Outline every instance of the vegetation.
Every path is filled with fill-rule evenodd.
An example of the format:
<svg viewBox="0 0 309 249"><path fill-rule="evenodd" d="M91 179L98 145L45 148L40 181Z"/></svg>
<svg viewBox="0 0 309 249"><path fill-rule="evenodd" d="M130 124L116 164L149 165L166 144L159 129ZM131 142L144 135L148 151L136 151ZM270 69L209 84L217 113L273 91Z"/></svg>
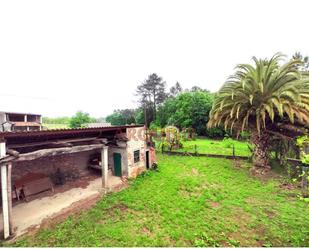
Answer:
<svg viewBox="0 0 309 249"><path fill-rule="evenodd" d="M188 89L183 90L179 82L170 88L170 92L166 92L165 87L165 83L162 78L152 73L137 89L137 96L139 96L140 107L136 109L130 109L114 110L114 112L106 117L106 120L113 125L122 125L134 123L141 124L146 124L148 127L153 128L160 129L168 125L174 125L181 130L185 128L193 128L198 135L206 135L210 137L223 137L226 133L222 127L209 129L206 129L206 125L213 102L213 95L208 91L197 86L192 87L189 91ZM145 121L145 116L147 120Z"/></svg>
<svg viewBox="0 0 309 249"><path fill-rule="evenodd" d="M53 117L55 118L48 117L44 117L42 118L43 126L44 128L51 129L57 129L72 128L76 128L83 127L85 123L94 122L103 122L102 118L97 119L89 116L89 114L81 111L79 111L72 117L65 116L63 117Z"/></svg>
<svg viewBox="0 0 309 249"><path fill-rule="evenodd" d="M206 125L208 121L208 117L212 106L213 101L213 97L211 93L203 91L197 91L195 92L185 92L177 95L176 97L167 99L163 105L159 107L157 122L161 127L168 125L174 125L181 129L190 127L195 129L199 135L207 135L206 129Z"/></svg>
<svg viewBox="0 0 309 249"><path fill-rule="evenodd" d="M176 84L170 88L170 93L167 95L170 97L176 97L178 94L182 93L183 90L182 87L179 82L176 82Z"/></svg>
<svg viewBox="0 0 309 249"><path fill-rule="evenodd" d="M297 66L300 71L308 71L309 69L309 57L307 56L303 56L300 52L296 52L292 57L293 60L297 60L302 62Z"/></svg>
<svg viewBox="0 0 309 249"><path fill-rule="evenodd" d="M139 123L137 121L138 110L130 109L123 109L121 110L114 110L114 112L106 117L106 121L111 123L113 125L123 125L135 123Z"/></svg>
<svg viewBox="0 0 309 249"><path fill-rule="evenodd" d="M262 181L249 175L247 165L229 160L222 159L168 156L158 155L159 163L159 171L148 172L130 183L130 187L120 192L111 194L99 201L95 207L76 216L71 217L59 225L42 230L38 234L29 236L15 242L14 246L90 247L105 246L121 247L166 246L196 246L203 247L230 246L309 246L308 228L309 224L307 218L309 214L308 203L296 198L297 190L283 188L278 177Z"/></svg>
<svg viewBox="0 0 309 249"><path fill-rule="evenodd" d="M182 148L183 145L181 140L181 133L180 133L178 128L174 126L168 126L164 128L163 128L161 132L163 133L161 139L160 143L161 145L161 149L164 149L162 146L170 150Z"/></svg>
<svg viewBox="0 0 309 249"><path fill-rule="evenodd" d="M42 120L43 124L63 124L68 125L70 121L71 117L65 116L63 117L57 117L53 118L47 117L42 117Z"/></svg>
<svg viewBox="0 0 309 249"><path fill-rule="evenodd" d="M279 63L282 59L282 54L275 54L270 60L253 58L255 65L243 64L238 65L236 73L228 79L216 96L214 102L213 107L210 113L210 120L207 127L215 127L219 125L224 125L226 129L242 131L247 130L251 131L251 141L255 146L253 154L254 166L269 169L269 153L270 141L273 136L288 138L298 135L302 126L309 124L309 77L298 70L298 66L302 63L300 60L290 60L282 65Z"/></svg>
<svg viewBox="0 0 309 249"><path fill-rule="evenodd" d="M190 90L185 90L184 93L178 81L170 90L170 92L165 94L167 97L163 103L156 107L156 118L154 121L152 113L154 112L148 108L149 103L143 103L147 106L145 109L142 105L139 109L129 109L115 110L112 114L107 116L105 119L113 125L122 125L134 123L141 124L145 123L145 114L147 117L148 123L151 129L160 129L168 125L175 125L178 129L190 128L194 129L197 134L214 138L223 138L226 133L222 127L218 127L209 129L205 128L209 118L209 113L211 109L213 101L213 94L206 90L204 90L198 87L194 87Z"/></svg>
<svg viewBox="0 0 309 249"><path fill-rule="evenodd" d="M87 123L95 122L96 121L95 119L90 117L89 114L81 111L78 111L70 120L69 124L70 128L78 128L85 127L83 126Z"/></svg>
<svg viewBox="0 0 309 249"><path fill-rule="evenodd" d="M46 129L65 129L69 128L69 124L60 124L62 123L58 124L55 124L43 123L43 128Z"/></svg>
<svg viewBox="0 0 309 249"><path fill-rule="evenodd" d="M145 110L147 118L146 123L146 124L150 124L151 121L156 119L157 106L162 103L164 102L164 101L167 97L167 95L165 91L166 86L166 82L160 77L156 74L154 73L150 75L149 75L147 79L137 87L136 95L139 96L139 101L141 105L141 107Z"/></svg>
<svg viewBox="0 0 309 249"><path fill-rule="evenodd" d="M194 153L197 149L197 153L205 154L226 155L233 155L233 148L234 146L234 151L236 156L250 156L251 152L249 148L249 144L247 142L237 141L239 140L234 140L230 138L225 138L221 140L215 140L204 138L197 138L196 140L184 141L182 141L182 148L181 148L175 151L187 152L191 152ZM166 150L168 149L167 147Z"/></svg>
<svg viewBox="0 0 309 249"><path fill-rule="evenodd" d="M307 186L303 181L309 179L303 170L293 184L284 176L274 172L262 178L254 177L249 173L250 163L223 159L191 157L166 156L159 154L159 170L146 172L130 183L130 188L118 193L110 194L99 201L95 207L78 215L72 216L64 222L56 226L40 230L38 234L29 236L15 242L14 246L120 246L188 246L207 247L230 246L309 246L308 225L308 189L302 188L303 198L299 194L299 179L302 178L302 186ZM137 89L140 105L137 109L116 110L105 119L115 125L121 125L133 123L145 123L153 129L159 129L163 138L156 146L167 145L166 149L187 152L224 155L251 156L253 151L253 165L264 170L270 168L270 154L283 166L287 156L292 152L296 158L297 152L291 149L295 144L295 137L307 133L309 118L309 59L296 52L290 61L282 64L283 55L275 54L270 60L253 58L255 65L243 64L238 65L236 73L228 79L218 93L213 94L196 86L184 91L178 81L167 94L165 83L162 78L155 74L150 75ZM72 128L82 127L86 123L96 121L86 113L78 112L73 118L44 119L44 123L68 125ZM309 164L309 156L304 152L309 142L308 136L303 136L297 140L303 164ZM210 137L225 137L221 140L216 140L197 138L192 139L193 132ZM250 143L235 140L227 136L235 131ZM182 135L179 130L189 130L186 139L180 139ZM252 151L250 144L255 145Z"/></svg>

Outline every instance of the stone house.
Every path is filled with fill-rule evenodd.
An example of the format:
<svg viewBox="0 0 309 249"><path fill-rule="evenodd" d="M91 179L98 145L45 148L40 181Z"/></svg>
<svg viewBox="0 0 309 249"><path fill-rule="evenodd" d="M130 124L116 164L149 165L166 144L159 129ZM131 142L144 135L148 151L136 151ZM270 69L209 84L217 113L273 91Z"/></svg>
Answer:
<svg viewBox="0 0 309 249"><path fill-rule="evenodd" d="M132 125L128 126L117 126L90 128L12 132L0 132L0 163L1 177L2 223L3 234L5 239L14 236L18 230L19 219L13 217L23 217L23 210L27 210L27 205L24 200L28 197L32 199L48 190L57 192L57 188L61 186L91 178L99 182L98 188L104 192L110 191L112 182L121 182L128 178L133 178L142 172L152 167L155 162L155 150L147 143L145 134L146 130L145 126L139 125Z"/></svg>

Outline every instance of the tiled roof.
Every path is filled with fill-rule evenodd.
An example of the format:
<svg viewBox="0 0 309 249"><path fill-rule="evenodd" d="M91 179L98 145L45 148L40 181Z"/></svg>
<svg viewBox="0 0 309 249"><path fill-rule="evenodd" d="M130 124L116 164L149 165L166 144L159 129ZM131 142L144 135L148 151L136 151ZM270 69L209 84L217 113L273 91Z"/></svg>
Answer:
<svg viewBox="0 0 309 249"><path fill-rule="evenodd" d="M17 122L11 121L11 123L12 123L16 126L41 126L40 123L36 122Z"/></svg>
<svg viewBox="0 0 309 249"><path fill-rule="evenodd" d="M73 134L80 133L78 134L85 133L97 132L112 131L116 131L120 129L133 128L143 127L145 125L128 125L124 126L114 126L104 127L86 128L66 129L52 129L48 130L28 131L12 131L0 132L0 138L4 139L7 138L11 138L16 137L16 138L20 137L37 136L52 135Z"/></svg>

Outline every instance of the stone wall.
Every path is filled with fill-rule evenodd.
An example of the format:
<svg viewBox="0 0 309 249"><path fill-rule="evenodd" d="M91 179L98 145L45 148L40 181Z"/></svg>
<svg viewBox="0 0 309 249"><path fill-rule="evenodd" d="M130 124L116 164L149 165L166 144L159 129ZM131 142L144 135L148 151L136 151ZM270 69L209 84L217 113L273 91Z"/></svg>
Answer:
<svg viewBox="0 0 309 249"><path fill-rule="evenodd" d="M58 179L55 179L55 174L58 168L59 168L64 177L66 181L74 180L87 175L91 174L91 172L88 168L88 163L91 156L95 154L100 153L100 151L96 152L84 152L65 155L58 156L46 157L30 161L28 161L13 163L12 172L12 179L13 183L17 179L27 174L32 172L39 173L43 173L49 176L56 185Z"/></svg>
<svg viewBox="0 0 309 249"><path fill-rule="evenodd" d="M146 154L145 156L146 150L145 131L145 127L140 127L138 128L127 128L127 136L129 140L127 143L127 147L128 167L128 176L133 178L135 177L142 172L146 170ZM140 152L140 161L138 162L134 162L134 151L136 151L139 150Z"/></svg>

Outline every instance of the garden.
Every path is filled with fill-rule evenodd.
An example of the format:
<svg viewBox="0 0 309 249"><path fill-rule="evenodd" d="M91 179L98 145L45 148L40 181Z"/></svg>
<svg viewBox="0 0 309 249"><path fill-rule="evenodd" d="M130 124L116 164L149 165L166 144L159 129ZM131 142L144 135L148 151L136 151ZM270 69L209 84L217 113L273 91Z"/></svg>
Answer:
<svg viewBox="0 0 309 249"><path fill-rule="evenodd" d="M210 158L204 158L185 156L170 156L158 153L158 171L149 171L138 177L135 181L131 181L129 187L121 192L110 194L98 202L94 208L70 217L62 223L40 230L37 234L28 236L20 239L11 245L18 246L86 247L103 246L123 247L138 246L195 246L199 247L240 246L309 246L308 233L309 222L307 218L309 214L308 203L300 199L298 184L287 187L283 176L274 172L271 177L265 178L253 177L249 172L251 164L244 161Z"/></svg>

